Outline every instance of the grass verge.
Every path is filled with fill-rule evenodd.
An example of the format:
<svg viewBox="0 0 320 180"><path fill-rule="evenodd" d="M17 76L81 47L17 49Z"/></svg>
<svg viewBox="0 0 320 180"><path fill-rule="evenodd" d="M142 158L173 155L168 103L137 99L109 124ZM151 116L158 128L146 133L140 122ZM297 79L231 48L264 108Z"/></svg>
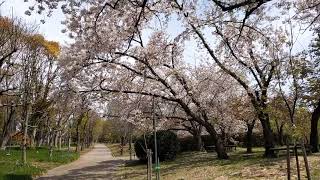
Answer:
<svg viewBox="0 0 320 180"><path fill-rule="evenodd" d="M112 156L117 157L129 156L130 155L129 144L126 144L123 148L123 153L121 156L121 147L120 143L115 143L111 144L106 144L106 145L110 150L112 154ZM134 146L132 143L132 153L134 153Z"/></svg>
<svg viewBox="0 0 320 180"><path fill-rule="evenodd" d="M263 158L263 149L259 148L254 149L255 153L249 155L245 154L245 149L241 148L237 148L237 151L229 153L231 159L227 160L217 160L215 153L197 152L186 152L178 155L176 160L167 162L161 162L161 168L160 172L162 180L196 180L219 179L287 179L286 174L286 160L284 155L282 155L278 158L269 159ZM142 164L137 161L126 162L128 163L117 170L117 177L120 179L146 179L146 165ZM312 179L320 179L320 154L314 154L309 156L308 157L309 163L311 167ZM291 174L293 175L293 179L297 179L296 166L293 156L291 159ZM304 180L306 177L306 173L304 167L303 157L299 155L300 163L301 175Z"/></svg>
<svg viewBox="0 0 320 180"><path fill-rule="evenodd" d="M27 160L28 164L22 165L21 161L22 151L18 148L12 148L9 150L0 150L0 179L32 179L32 177L40 175L44 173L49 169L53 168L60 165L68 163L75 160L79 158L79 154L74 152L61 151L55 150L51 158L49 156L49 152L47 148L43 148L27 149Z"/></svg>

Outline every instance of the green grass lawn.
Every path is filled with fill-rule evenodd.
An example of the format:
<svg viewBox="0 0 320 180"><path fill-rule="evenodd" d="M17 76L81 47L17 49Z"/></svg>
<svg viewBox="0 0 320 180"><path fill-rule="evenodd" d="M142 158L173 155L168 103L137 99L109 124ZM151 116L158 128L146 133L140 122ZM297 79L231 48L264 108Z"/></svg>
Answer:
<svg viewBox="0 0 320 180"><path fill-rule="evenodd" d="M46 170L50 169L57 166L73 161L79 157L79 153L72 152L53 150L53 156L49 159L49 152L47 148L28 149L27 153L27 157L28 165L21 165L21 157L22 151L18 148L13 148L9 150L0 150L0 179L32 179L32 176L40 175L46 172Z"/></svg>
<svg viewBox="0 0 320 180"><path fill-rule="evenodd" d="M121 155L121 148L120 143L115 143L111 144L106 144L106 145L110 150L112 154L114 157L129 156L130 151L129 150L129 144L126 144L123 148L123 155ZM132 153L134 153L134 144L132 144Z"/></svg>
<svg viewBox="0 0 320 180"><path fill-rule="evenodd" d="M217 160L215 153L197 152L185 152L178 155L176 160L167 162L161 162L160 167L161 179L168 180L195 180L218 179L286 179L286 159L283 155L278 158L268 159L262 157L263 153L263 148L254 148L255 153L249 156L245 156L245 149L241 148L237 148L237 151L229 153L231 159L227 160ZM137 161L128 161L125 165L119 168L117 172L117 177L120 179L146 179L146 165L142 164ZM320 154L314 154L308 157L311 168L312 179L320 179ZM294 177L291 179L296 179L296 168L294 159L292 156L291 163L291 173ZM305 174L303 158L304 157L300 156L300 165L302 178L305 179Z"/></svg>

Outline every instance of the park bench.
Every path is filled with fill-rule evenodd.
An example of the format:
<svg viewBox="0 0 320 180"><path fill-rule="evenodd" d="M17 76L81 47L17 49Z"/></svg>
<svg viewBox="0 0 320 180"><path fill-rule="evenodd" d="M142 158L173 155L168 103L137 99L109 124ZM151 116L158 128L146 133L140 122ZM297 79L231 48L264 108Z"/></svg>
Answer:
<svg viewBox="0 0 320 180"><path fill-rule="evenodd" d="M236 145L226 145L223 147L225 147L227 151L232 151L233 149L236 150Z"/></svg>
<svg viewBox="0 0 320 180"><path fill-rule="evenodd" d="M279 154L280 151L287 151L287 147L285 146L281 147L272 148L269 150L275 151L276 154ZM307 154L310 154L311 153L311 149L309 145L306 145L305 148ZM294 147L294 145L290 145L289 148L289 152L292 153L294 152L295 145ZM296 145L297 149L302 149L302 146L301 145L297 145L297 147Z"/></svg>
<svg viewBox="0 0 320 180"><path fill-rule="evenodd" d="M205 149L207 153L212 152L216 151L215 150L215 146L213 145L209 146L206 146Z"/></svg>
<svg viewBox="0 0 320 180"><path fill-rule="evenodd" d="M236 150L236 145L226 145L224 146L227 152L228 151ZM214 145L210 145L212 146L206 146L205 148L206 152L214 152L216 148Z"/></svg>

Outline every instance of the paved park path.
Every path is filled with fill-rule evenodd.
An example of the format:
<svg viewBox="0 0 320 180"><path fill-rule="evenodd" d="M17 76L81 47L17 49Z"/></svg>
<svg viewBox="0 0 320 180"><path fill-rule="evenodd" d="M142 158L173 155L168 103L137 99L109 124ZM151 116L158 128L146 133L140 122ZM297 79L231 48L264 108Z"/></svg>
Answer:
<svg viewBox="0 0 320 180"><path fill-rule="evenodd" d="M110 150L103 144L96 144L93 149L89 152L80 156L80 158L72 163L60 166L48 171L46 175L38 178L38 180L77 180L106 179L108 180L119 179L114 176L115 170L117 167L123 163L123 160L115 159L111 154Z"/></svg>

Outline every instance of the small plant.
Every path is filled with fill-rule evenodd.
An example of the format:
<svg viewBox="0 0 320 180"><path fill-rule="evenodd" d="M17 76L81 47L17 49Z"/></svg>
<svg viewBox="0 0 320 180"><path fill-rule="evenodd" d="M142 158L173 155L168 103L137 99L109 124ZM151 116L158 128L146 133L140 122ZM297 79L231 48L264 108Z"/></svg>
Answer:
<svg viewBox="0 0 320 180"><path fill-rule="evenodd" d="M161 130L163 131L157 131L157 142L158 156L160 161L173 160L175 159L177 154L179 151L180 147L178 139L176 134L170 131ZM142 161L146 161L147 160L146 149L150 148L154 154L155 150L154 141L154 136L152 133L145 136L141 136L141 137L137 139L134 146L137 157ZM145 144L147 144L147 147L145 147ZM154 157L153 155L153 159L154 161Z"/></svg>

